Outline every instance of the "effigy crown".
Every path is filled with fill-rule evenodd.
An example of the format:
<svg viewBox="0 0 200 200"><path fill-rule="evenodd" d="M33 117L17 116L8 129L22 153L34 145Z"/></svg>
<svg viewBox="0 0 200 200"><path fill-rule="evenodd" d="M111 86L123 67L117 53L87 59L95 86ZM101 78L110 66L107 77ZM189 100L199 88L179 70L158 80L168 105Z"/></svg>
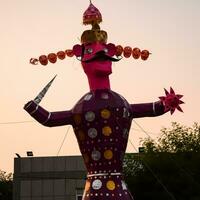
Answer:
<svg viewBox="0 0 200 200"><path fill-rule="evenodd" d="M99 10L90 2L90 4L86 11L84 12L83 17L83 24L86 25L91 24L93 29L84 31L81 37L81 43L83 44L97 42L103 43L107 43L107 35L106 31L100 30L100 26L99 25L102 21L102 16Z"/></svg>

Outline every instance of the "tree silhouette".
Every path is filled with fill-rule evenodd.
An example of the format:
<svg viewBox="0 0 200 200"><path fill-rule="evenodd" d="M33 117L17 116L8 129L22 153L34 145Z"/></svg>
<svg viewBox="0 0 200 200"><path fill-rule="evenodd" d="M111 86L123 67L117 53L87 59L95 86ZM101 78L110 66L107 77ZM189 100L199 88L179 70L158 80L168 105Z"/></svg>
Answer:
<svg viewBox="0 0 200 200"><path fill-rule="evenodd" d="M135 200L144 200L148 199L163 200L196 200L200 199L200 126L195 122L192 127L187 127L173 121L171 128L165 128L161 129L161 135L156 141L150 138L144 139L142 145L145 149L144 153L138 153L138 155L127 155L125 161L124 167L125 177L129 187L135 198Z"/></svg>
<svg viewBox="0 0 200 200"><path fill-rule="evenodd" d="M13 177L12 173L7 173L4 171L0 170L0 200L12 200L12 191Z"/></svg>

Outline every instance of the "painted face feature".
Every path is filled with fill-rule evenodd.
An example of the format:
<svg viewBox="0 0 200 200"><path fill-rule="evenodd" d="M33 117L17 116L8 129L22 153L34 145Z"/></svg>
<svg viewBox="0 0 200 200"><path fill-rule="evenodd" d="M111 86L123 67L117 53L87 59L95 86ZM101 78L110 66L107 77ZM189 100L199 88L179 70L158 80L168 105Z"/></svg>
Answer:
<svg viewBox="0 0 200 200"><path fill-rule="evenodd" d="M91 44L89 44L84 46L84 53L82 59L82 65L84 70L87 75L94 74L92 75L102 76L106 76L112 73L112 67L111 69L112 63L112 61L108 59L108 50L105 44L95 43Z"/></svg>
<svg viewBox="0 0 200 200"><path fill-rule="evenodd" d="M79 45L75 45L73 49L74 53L76 56L81 58L82 65L84 70L87 75L91 74L101 76L106 76L112 73L112 68L111 70L112 62L113 61L119 61L119 59L113 58L116 52L116 48L114 44L96 43L89 43L91 44L86 44L81 46Z"/></svg>

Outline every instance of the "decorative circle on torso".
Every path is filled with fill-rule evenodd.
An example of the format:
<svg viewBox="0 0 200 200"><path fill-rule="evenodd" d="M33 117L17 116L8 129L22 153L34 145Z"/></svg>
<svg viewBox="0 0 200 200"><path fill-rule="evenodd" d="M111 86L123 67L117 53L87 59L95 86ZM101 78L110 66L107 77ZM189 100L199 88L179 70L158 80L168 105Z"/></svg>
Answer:
<svg viewBox="0 0 200 200"><path fill-rule="evenodd" d="M88 136L93 139L98 135L96 134L98 134L96 129L94 128L90 128L88 131Z"/></svg>
<svg viewBox="0 0 200 200"><path fill-rule="evenodd" d="M80 125L81 123L81 115L79 114L75 114L73 117L74 121L76 125Z"/></svg>
<svg viewBox="0 0 200 200"><path fill-rule="evenodd" d="M94 121L95 117L95 113L91 111L88 111L87 113L86 111L85 118L88 122L90 122Z"/></svg>
<svg viewBox="0 0 200 200"><path fill-rule="evenodd" d="M91 156L94 161L98 161L101 157L101 153L99 151L96 150L92 151L92 152Z"/></svg>
<svg viewBox="0 0 200 200"><path fill-rule="evenodd" d="M102 129L102 131L103 135L108 136L110 136L112 134L112 130L111 127L107 126L104 126Z"/></svg>
<svg viewBox="0 0 200 200"><path fill-rule="evenodd" d="M104 153L104 158L108 160L112 159L113 157L113 152L110 150L106 150Z"/></svg>
<svg viewBox="0 0 200 200"><path fill-rule="evenodd" d="M78 133L78 137L80 141L84 141L85 139L85 135L83 131L81 130L79 130Z"/></svg>
<svg viewBox="0 0 200 200"><path fill-rule="evenodd" d="M102 181L98 179L97 179L95 180L94 180L92 184L92 188L95 190L99 190L102 186Z"/></svg>
<svg viewBox="0 0 200 200"><path fill-rule="evenodd" d="M115 182L111 180L110 180L108 181L107 181L106 185L107 189L112 191L113 190L114 190L116 186L115 187Z"/></svg>
<svg viewBox="0 0 200 200"><path fill-rule="evenodd" d="M104 119L109 119L111 115L111 112L107 109L103 109L101 112L101 117Z"/></svg>

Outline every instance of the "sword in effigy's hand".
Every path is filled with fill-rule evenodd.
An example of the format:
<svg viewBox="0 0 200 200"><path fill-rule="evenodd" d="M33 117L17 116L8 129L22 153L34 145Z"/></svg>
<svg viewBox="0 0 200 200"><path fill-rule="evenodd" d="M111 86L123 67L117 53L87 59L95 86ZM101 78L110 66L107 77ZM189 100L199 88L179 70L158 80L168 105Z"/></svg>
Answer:
<svg viewBox="0 0 200 200"><path fill-rule="evenodd" d="M47 91L48 91L50 87L57 75L54 76L54 77L42 90L35 98L33 101L37 104L39 104L45 95Z"/></svg>

